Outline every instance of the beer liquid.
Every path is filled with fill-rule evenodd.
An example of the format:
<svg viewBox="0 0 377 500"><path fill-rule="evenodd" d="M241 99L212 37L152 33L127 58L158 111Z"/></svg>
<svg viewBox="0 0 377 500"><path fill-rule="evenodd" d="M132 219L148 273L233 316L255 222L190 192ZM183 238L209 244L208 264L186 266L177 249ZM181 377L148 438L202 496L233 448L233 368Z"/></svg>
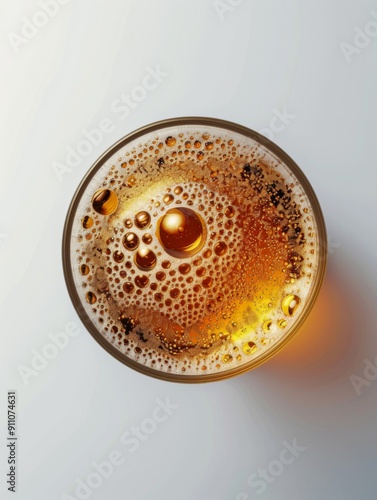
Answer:
<svg viewBox="0 0 377 500"><path fill-rule="evenodd" d="M316 226L311 206L301 185L284 163L265 147L250 138L215 127L184 125L147 134L122 147L99 169L86 187L78 205L72 231L71 258L74 280L85 310L98 331L121 353L143 365L164 372L191 375L215 373L241 366L259 356L275 345L294 325L308 297L318 262L318 244Z"/></svg>

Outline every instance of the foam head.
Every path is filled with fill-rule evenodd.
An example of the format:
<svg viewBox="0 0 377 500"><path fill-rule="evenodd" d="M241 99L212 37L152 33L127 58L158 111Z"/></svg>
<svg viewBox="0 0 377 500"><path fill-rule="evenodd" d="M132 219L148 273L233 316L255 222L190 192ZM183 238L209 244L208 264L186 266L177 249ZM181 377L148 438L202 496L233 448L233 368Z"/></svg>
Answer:
<svg viewBox="0 0 377 500"><path fill-rule="evenodd" d="M199 122L195 124L169 124L118 144L107 158L95 165L94 171L77 194L76 212L71 214L69 272L80 302L94 329L126 363L130 360L152 375L158 373L169 378L212 375L221 376L251 366L281 343L307 309L316 286L320 260L318 214L314 213L311 199L297 175L274 151L259 142L256 137L222 127Z"/></svg>

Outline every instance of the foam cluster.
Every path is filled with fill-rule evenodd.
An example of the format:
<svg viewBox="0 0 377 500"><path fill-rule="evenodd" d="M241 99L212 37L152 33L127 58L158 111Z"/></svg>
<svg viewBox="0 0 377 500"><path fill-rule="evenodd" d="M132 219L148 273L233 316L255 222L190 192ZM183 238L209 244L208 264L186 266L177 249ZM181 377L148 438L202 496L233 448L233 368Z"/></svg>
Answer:
<svg viewBox="0 0 377 500"><path fill-rule="evenodd" d="M118 148L96 173L82 191L72 232L72 271L83 304L94 325L110 343L124 355L150 368L165 372L181 374L215 373L242 365L266 352L293 326L309 294L318 260L318 244L314 215L303 188L286 166L264 147L249 138L217 128L196 125L175 127L148 134Z"/></svg>

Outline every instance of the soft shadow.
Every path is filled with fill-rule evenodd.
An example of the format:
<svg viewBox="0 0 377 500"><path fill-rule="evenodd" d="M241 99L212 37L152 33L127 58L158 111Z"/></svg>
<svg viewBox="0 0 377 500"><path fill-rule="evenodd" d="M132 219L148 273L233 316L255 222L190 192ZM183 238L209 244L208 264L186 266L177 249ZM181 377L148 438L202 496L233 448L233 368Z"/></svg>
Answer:
<svg viewBox="0 0 377 500"><path fill-rule="evenodd" d="M367 285L357 273L357 269L348 262L343 262L331 256L325 279L316 303L307 320L292 340L273 358L260 367L232 381L237 391L245 390L244 384L250 389L251 384L267 403L270 397L275 399L275 403L293 402L299 397L304 405L312 406L314 394L317 405L326 404L330 409L336 403L345 402L359 397L349 379L352 374L363 375L364 365L363 360L367 358L373 361L377 353L376 341L373 333L377 318L375 302L372 295L368 293ZM377 380L374 388L364 389L364 392L377 390Z"/></svg>

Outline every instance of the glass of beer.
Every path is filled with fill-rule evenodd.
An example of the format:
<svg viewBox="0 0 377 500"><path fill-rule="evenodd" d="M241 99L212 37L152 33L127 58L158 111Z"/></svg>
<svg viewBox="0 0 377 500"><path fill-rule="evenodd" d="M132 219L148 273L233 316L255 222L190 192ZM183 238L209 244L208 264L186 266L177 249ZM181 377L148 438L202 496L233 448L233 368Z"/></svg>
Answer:
<svg viewBox="0 0 377 500"><path fill-rule="evenodd" d="M85 326L102 347L123 363L147 375L177 382L206 382L234 376L261 364L282 348L300 327L314 303L324 276L327 254L325 225L317 198L304 174L290 157L267 138L245 127L218 119L189 117L166 120L146 126L123 138L102 155L90 169L77 189L68 212L63 237L63 263L66 282L72 302Z"/></svg>

